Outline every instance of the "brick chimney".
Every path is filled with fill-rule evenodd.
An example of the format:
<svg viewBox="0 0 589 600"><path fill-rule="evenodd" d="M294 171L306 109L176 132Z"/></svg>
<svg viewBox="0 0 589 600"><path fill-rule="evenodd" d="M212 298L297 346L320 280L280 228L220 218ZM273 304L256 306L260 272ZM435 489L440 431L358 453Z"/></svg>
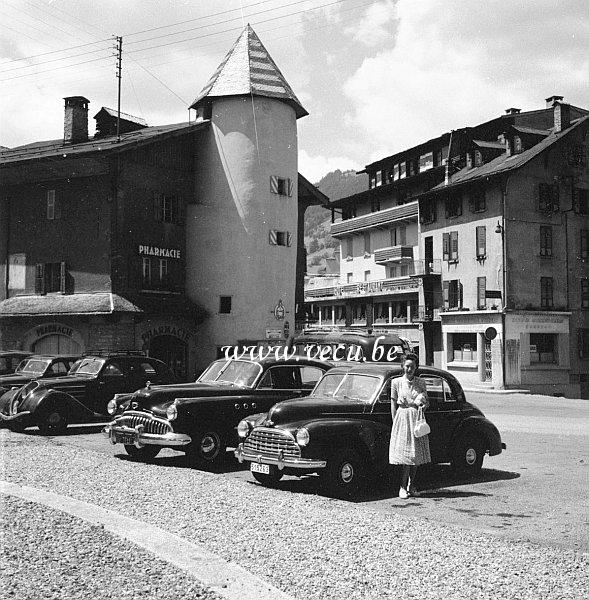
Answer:
<svg viewBox="0 0 589 600"><path fill-rule="evenodd" d="M570 104L562 103L558 101L554 103L554 130L558 132L562 131L570 126L571 117L570 116Z"/></svg>
<svg viewBox="0 0 589 600"><path fill-rule="evenodd" d="M545 99L546 103L546 108L552 108L555 102L563 100L563 96L555 95L554 95Z"/></svg>
<svg viewBox="0 0 589 600"><path fill-rule="evenodd" d="M89 100L81 96L64 97L65 103L64 128L64 144L73 144L88 141L88 110Z"/></svg>

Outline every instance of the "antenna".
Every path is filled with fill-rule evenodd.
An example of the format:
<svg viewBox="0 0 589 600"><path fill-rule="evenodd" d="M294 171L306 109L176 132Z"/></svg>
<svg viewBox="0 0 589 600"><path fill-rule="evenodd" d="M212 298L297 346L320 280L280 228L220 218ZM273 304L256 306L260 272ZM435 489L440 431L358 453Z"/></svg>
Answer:
<svg viewBox="0 0 589 600"><path fill-rule="evenodd" d="M122 48L123 40L122 36L116 36L117 48L117 71L116 75L118 79L118 90L117 113L117 142L120 142L120 130L121 96L121 90L122 68Z"/></svg>

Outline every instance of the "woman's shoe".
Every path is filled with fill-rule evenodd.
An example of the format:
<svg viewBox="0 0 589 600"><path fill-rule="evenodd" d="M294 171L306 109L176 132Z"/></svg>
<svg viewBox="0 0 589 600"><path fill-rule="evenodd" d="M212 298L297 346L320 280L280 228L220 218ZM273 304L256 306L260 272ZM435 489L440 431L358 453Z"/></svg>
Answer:
<svg viewBox="0 0 589 600"><path fill-rule="evenodd" d="M406 499L410 497L410 495L406 489L401 487L398 494L399 498L404 499Z"/></svg>

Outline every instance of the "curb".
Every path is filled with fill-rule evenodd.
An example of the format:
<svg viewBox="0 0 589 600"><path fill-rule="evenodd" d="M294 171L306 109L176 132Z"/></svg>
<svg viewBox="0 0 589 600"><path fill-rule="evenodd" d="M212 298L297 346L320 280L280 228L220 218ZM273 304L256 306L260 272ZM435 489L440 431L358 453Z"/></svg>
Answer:
<svg viewBox="0 0 589 600"><path fill-rule="evenodd" d="M228 600L297 600L292 596L285 593L235 563L229 562L208 551L204 548L150 524L126 517L104 508L65 496L26 486L20 486L0 479L0 494L11 495L61 511L94 524L103 526L106 530L143 548L165 561L183 570L200 581L206 586Z"/></svg>

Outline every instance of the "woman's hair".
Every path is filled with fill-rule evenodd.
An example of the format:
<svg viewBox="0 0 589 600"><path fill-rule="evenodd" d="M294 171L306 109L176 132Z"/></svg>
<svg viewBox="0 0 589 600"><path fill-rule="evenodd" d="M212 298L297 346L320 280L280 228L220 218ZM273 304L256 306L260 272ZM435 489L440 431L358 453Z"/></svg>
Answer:
<svg viewBox="0 0 589 600"><path fill-rule="evenodd" d="M416 368L420 367L419 366L419 359L417 355L417 354L411 352L406 354L405 355L403 359L403 365L406 360L411 360L415 362Z"/></svg>

